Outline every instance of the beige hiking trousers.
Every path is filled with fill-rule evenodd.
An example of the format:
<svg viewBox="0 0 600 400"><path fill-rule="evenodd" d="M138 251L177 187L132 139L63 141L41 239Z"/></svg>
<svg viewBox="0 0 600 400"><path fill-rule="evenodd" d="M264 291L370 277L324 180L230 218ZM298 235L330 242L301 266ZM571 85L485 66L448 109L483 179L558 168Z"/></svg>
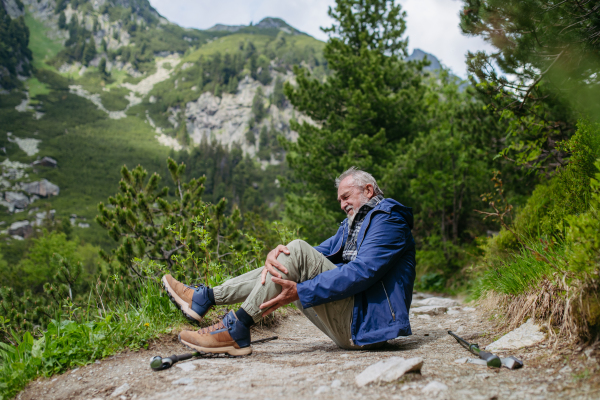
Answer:
<svg viewBox="0 0 600 400"><path fill-rule="evenodd" d="M242 307L257 323L265 312L259 308L261 304L277 296L281 291L281 286L271 282L271 273L267 274L265 285L261 284L262 267L231 279L219 286L213 288L216 305L227 305L243 302ZM352 296L348 298L305 309L298 300L295 304L309 320L336 343L340 347L346 349L369 349L379 347L380 344L361 346L354 345L351 339L351 329L354 300ZM307 243L300 240L295 240L287 245L291 255L280 254L277 260L287 268L288 274L281 273L283 279L291 280L298 283L312 279L323 272L337 267L324 256Z"/></svg>

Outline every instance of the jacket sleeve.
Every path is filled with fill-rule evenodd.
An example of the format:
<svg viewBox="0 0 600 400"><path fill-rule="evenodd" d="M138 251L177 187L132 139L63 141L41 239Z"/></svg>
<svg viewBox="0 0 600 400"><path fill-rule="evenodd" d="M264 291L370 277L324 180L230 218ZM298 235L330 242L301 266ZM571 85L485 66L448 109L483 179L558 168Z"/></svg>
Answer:
<svg viewBox="0 0 600 400"><path fill-rule="evenodd" d="M297 285L298 295L303 307L308 308L349 297L365 290L380 280L399 260L405 250L412 242L408 240L410 236L410 228L402 217L397 213L386 214L384 211L373 215L355 260L340 267L323 272L311 280L305 281Z"/></svg>

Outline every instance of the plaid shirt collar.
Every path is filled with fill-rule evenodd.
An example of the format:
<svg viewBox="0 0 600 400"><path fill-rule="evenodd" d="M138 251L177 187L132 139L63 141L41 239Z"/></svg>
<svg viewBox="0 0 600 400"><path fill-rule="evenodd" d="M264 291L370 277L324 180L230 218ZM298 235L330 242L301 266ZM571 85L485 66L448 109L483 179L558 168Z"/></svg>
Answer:
<svg viewBox="0 0 600 400"><path fill-rule="evenodd" d="M385 198L380 195L376 195L361 207L357 212L350 226L347 239L343 253L343 261L346 263L354 260L357 255L357 241L358 233L367 214L378 204Z"/></svg>

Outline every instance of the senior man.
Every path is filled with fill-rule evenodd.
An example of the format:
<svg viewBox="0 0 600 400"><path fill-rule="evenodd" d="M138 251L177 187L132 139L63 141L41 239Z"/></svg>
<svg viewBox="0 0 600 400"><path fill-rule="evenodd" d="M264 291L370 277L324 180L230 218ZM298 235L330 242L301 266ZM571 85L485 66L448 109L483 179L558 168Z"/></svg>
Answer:
<svg viewBox="0 0 600 400"><path fill-rule="evenodd" d="M352 167L336 178L340 206L347 216L335 235L314 248L304 241L294 240L286 246L280 245L268 254L265 266L229 280L214 288L188 286L167 275L161 280L171 299L189 319L200 321L212 306L243 303L240 309L230 312L217 324L195 331L182 331L179 336L181 343L200 352L211 353L225 353L235 356L252 354L250 328L264 316L284 305L294 302L308 319L343 349L372 349L391 339L412 334L408 317L415 275L415 246L411 231L413 224L412 209L384 196L371 174Z"/></svg>

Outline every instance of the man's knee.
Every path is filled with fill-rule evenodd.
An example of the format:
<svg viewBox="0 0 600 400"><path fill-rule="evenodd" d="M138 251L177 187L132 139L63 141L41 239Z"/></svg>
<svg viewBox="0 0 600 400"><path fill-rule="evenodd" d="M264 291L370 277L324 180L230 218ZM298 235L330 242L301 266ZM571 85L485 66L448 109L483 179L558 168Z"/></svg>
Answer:
<svg viewBox="0 0 600 400"><path fill-rule="evenodd" d="M291 242L286 246L289 250L291 254L295 252L302 252L308 249L312 249L312 246L303 240L297 239Z"/></svg>

